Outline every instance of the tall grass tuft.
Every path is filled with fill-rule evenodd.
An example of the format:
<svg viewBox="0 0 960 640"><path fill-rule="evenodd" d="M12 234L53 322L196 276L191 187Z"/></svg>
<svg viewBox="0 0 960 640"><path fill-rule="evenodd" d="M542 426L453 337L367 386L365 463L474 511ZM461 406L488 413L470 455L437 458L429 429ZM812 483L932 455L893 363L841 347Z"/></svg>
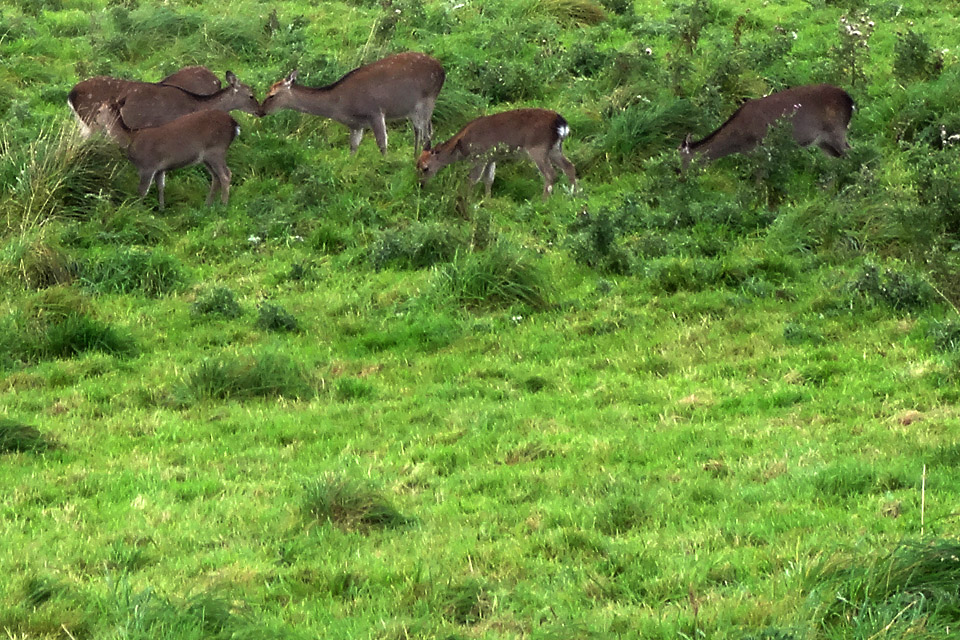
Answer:
<svg viewBox="0 0 960 640"><path fill-rule="evenodd" d="M204 359L184 380L184 390L187 398L200 401L211 400L242 399L260 397L281 397L299 398L313 395L315 391L299 364L288 357L279 353L267 352L251 357L244 357L224 355Z"/></svg>
<svg viewBox="0 0 960 640"><path fill-rule="evenodd" d="M827 637L841 637L833 634L843 631L842 637L930 637L949 637L948 629L955 628L960 610L960 541L940 538L929 543L905 542L888 554L872 559L852 557L831 557L809 573L807 587L814 605L812 622ZM925 635L913 636L909 630L923 628Z"/></svg>
<svg viewBox="0 0 960 640"><path fill-rule="evenodd" d="M0 418L0 454L12 452L40 452L53 448L53 443L45 437L38 429L8 418Z"/></svg>
<svg viewBox="0 0 960 640"><path fill-rule="evenodd" d="M215 316L227 319L235 319L243 315L243 309L237 301L233 292L229 287L214 287L210 292L196 300L191 307L192 314L198 317Z"/></svg>
<svg viewBox="0 0 960 640"><path fill-rule="evenodd" d="M37 229L14 236L0 252L0 277L19 280L26 288L37 290L71 283L76 276L76 265L67 252L54 240L48 239L47 228Z"/></svg>
<svg viewBox="0 0 960 640"><path fill-rule="evenodd" d="M13 134L6 125L0 125L0 218L4 226L0 235L15 232L22 234L41 227L58 217L77 214L81 210L85 197L95 194L108 182L116 168L104 162L104 157L110 154L109 144L101 139L84 141L74 123L61 121L41 130L31 141L23 143L14 140Z"/></svg>
<svg viewBox="0 0 960 640"><path fill-rule="evenodd" d="M584 26L594 25L604 21L607 17L603 6L591 0L539 0L537 7L557 19L560 23Z"/></svg>
<svg viewBox="0 0 960 640"><path fill-rule="evenodd" d="M149 297L158 297L181 290L186 283L186 277L178 260L172 256L158 251L120 248L91 261L81 267L81 279L87 287L97 292L122 294L141 293Z"/></svg>
<svg viewBox="0 0 960 640"><path fill-rule="evenodd" d="M39 339L38 349L40 357L51 358L69 358L88 351L98 351L123 357L135 355L136 351L135 342L131 336L108 325L83 314L72 313L46 327Z"/></svg>
<svg viewBox="0 0 960 640"><path fill-rule="evenodd" d="M329 474L307 486L303 507L304 513L311 519L324 523L329 522L342 529L352 531L367 531L374 528L393 528L408 525L409 519L402 515L380 492L345 477Z"/></svg>
<svg viewBox="0 0 960 640"><path fill-rule="evenodd" d="M545 273L529 254L504 242L498 242L484 251L457 255L453 262L439 269L435 276L435 291L451 296L456 302L470 308L500 308L518 304L537 310L546 309L550 304L552 289Z"/></svg>

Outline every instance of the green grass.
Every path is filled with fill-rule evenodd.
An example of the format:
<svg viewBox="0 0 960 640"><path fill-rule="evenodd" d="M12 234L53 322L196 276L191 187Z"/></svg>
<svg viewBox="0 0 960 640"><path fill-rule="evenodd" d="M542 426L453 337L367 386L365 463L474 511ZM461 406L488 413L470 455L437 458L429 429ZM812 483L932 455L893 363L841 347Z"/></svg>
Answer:
<svg viewBox="0 0 960 640"><path fill-rule="evenodd" d="M547 639L896 640L951 637L960 626L955 540L960 479L960 281L956 88L955 11L947 3L673 2L561 0L276 2L170 3L34 1L0 6L0 402L0 637L114 639L118 638ZM64 103L73 84L96 73L155 80L189 63L235 73L262 98L269 85L296 67L305 85L330 83L357 65L406 48L435 54L448 73L434 116L434 141L445 140L475 116L521 107L555 108L572 125L563 151L576 164L581 191L541 201L541 177L527 159L499 162L492 198L467 185L467 164L456 164L419 188L408 123L391 124L386 158L367 135L354 156L341 124L306 114L235 115L243 130L228 154L233 176L230 206L200 206L209 178L201 168L184 170L168 186L166 211L136 197L136 176L119 150L103 140L80 141ZM758 151L678 173L680 140L708 135L746 98L813 81L840 83L856 100L848 158L793 147L787 130L774 130ZM870 36L846 36L845 22L865 10L875 23Z"/></svg>

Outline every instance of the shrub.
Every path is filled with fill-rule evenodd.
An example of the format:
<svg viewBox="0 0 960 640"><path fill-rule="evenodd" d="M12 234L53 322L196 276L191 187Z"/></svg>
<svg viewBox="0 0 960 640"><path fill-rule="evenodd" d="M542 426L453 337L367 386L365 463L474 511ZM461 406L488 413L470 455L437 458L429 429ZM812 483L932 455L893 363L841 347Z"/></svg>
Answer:
<svg viewBox="0 0 960 640"><path fill-rule="evenodd" d="M932 339L937 350L943 352L955 352L960 350L960 322L951 319L931 323L927 330L927 335Z"/></svg>
<svg viewBox="0 0 960 640"><path fill-rule="evenodd" d="M601 147L621 161L628 160L637 156L677 145L679 141L678 132L693 130L696 123L697 111L691 101L684 99L673 99L632 105L611 118L607 130L602 136Z"/></svg>
<svg viewBox="0 0 960 640"><path fill-rule="evenodd" d="M870 303L882 302L899 311L913 311L925 307L933 298L934 292L928 283L920 276L916 274L891 268L881 268L874 264L866 263L848 285L848 290L856 296Z"/></svg>
<svg viewBox="0 0 960 640"><path fill-rule="evenodd" d="M87 263L81 267L81 279L87 287L97 292L122 294L141 293L150 297L158 297L181 290L186 285L186 279L178 260L172 256L158 251L135 249L119 249Z"/></svg>
<svg viewBox="0 0 960 640"><path fill-rule="evenodd" d="M489 307L502 307L519 304L536 309L544 309L549 306L550 288L546 276L528 254L503 242L499 242L484 251L466 254L458 254L452 263L438 270L434 280L437 289L452 296L454 300L470 308Z"/></svg>
<svg viewBox="0 0 960 640"><path fill-rule="evenodd" d="M306 487L303 510L308 519L331 524L347 531L368 531L375 528L394 528L406 525L409 521L379 492L370 487L344 477L329 474Z"/></svg>
<svg viewBox="0 0 960 640"><path fill-rule="evenodd" d="M271 331L278 331L295 332L300 330L300 325L294 316L278 305L269 303L265 303L259 308L258 315L257 326L263 329Z"/></svg>
<svg viewBox="0 0 960 640"><path fill-rule="evenodd" d="M300 366L288 357L275 353L267 353L250 357L226 356L206 358L188 374L184 382L184 391L187 397L196 400L221 400L279 396L297 398L313 395L314 391Z"/></svg>
<svg viewBox="0 0 960 640"><path fill-rule="evenodd" d="M591 0L539 0L538 7L543 11L557 19L559 23L585 26L598 24L607 18L603 6Z"/></svg>
<svg viewBox="0 0 960 640"><path fill-rule="evenodd" d="M631 273L633 257L619 243L619 238L627 229L629 222L622 214L622 208L619 215L607 209L603 209L593 216L585 209L577 215L576 220L570 225L572 253L576 261L603 272L625 275Z"/></svg>
<svg viewBox="0 0 960 640"><path fill-rule="evenodd" d="M194 316L217 316L227 319L234 319L240 317L243 313L242 307L236 300L233 291L226 287L214 287L209 293L195 301L191 309Z"/></svg>
<svg viewBox="0 0 960 640"><path fill-rule="evenodd" d="M938 75L943 65L942 55L935 52L925 35L911 29L904 33L898 33L894 48L894 56L893 67L895 75L902 81L907 81L915 79L928 79Z"/></svg>

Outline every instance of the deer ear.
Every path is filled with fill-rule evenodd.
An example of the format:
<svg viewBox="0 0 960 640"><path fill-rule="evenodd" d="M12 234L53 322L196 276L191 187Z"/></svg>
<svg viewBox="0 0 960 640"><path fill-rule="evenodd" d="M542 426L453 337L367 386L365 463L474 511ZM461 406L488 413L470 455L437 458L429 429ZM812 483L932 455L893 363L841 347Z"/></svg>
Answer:
<svg viewBox="0 0 960 640"><path fill-rule="evenodd" d="M688 133L685 137L683 141L680 146L681 151L689 152L692 141L692 134Z"/></svg>
<svg viewBox="0 0 960 640"><path fill-rule="evenodd" d="M237 76L231 71L226 71L225 77L230 86L237 86L239 83Z"/></svg>
<svg viewBox="0 0 960 640"><path fill-rule="evenodd" d="M288 75L283 82L288 85L292 85L295 81L298 75L298 70L294 69Z"/></svg>
<svg viewBox="0 0 960 640"><path fill-rule="evenodd" d="M422 150L425 151L430 151L432 147L430 142L429 140L425 142L425 143Z"/></svg>

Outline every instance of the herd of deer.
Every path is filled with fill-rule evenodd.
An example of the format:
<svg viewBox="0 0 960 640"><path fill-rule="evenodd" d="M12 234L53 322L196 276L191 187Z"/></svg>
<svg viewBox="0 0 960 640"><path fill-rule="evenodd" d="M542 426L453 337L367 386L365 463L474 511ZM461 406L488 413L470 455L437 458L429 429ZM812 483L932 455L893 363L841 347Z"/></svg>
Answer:
<svg viewBox="0 0 960 640"><path fill-rule="evenodd" d="M552 192L558 166L575 189L575 166L562 154L562 143L571 131L565 119L555 111L532 108L513 110L474 119L448 140L432 148L432 113L446 75L439 61L424 54L409 52L390 56L351 71L332 84L315 88L295 84L296 70L271 86L262 104L232 72L226 72L226 87L206 67L187 67L156 83L130 81L101 76L79 82L69 94L68 103L86 136L100 129L124 146L140 177L139 192L143 197L156 180L161 210L164 206L165 171L203 162L212 177L208 205L219 188L223 204L228 203L231 174L226 162L227 149L239 132L238 124L227 112L237 109L262 117L285 108L334 119L348 127L351 153L356 153L365 129L371 129L382 154L387 154L387 121L409 119L414 130L414 148L421 185L447 165L465 159L475 163L469 177L474 185L482 179L489 197L498 160L525 151L543 175L545 200ZM845 136L854 106L852 98L841 88L825 84L797 87L745 102L720 128L695 143L688 134L679 148L684 170L697 153L706 161L754 149L777 120L790 120L794 139L801 147L816 144L830 156L843 156L849 147Z"/></svg>

